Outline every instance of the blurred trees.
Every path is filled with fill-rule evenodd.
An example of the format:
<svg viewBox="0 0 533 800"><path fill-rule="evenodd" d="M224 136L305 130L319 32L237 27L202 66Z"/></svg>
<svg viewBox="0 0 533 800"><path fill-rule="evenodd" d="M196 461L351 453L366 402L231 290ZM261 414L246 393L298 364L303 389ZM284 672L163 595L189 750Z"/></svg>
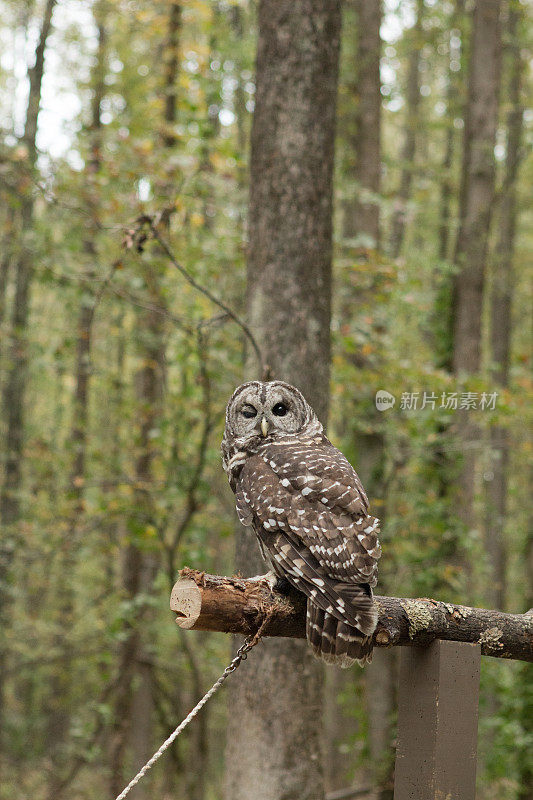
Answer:
<svg viewBox="0 0 533 800"><path fill-rule="evenodd" d="M176 569L187 563L219 573L234 570L234 512L218 453L225 401L253 362L252 348L241 327L179 270L249 323L272 369L300 383L320 412L327 408L329 289L328 251L333 240L329 435L360 469L383 527L382 586L391 594L423 595L524 611L531 605L530 470L531 218L529 22L521 0L348 2L343 7L331 232L330 199L337 5L320 3L307 17L298 4L260 4L216 2L95 0L94 4L2 1L0 75L0 363L1 547L2 797L111 796L172 729L224 667L231 646L225 636L180 636L165 609ZM393 734L392 671L381 669L378 659L363 683L352 670L340 681L328 672L328 753L334 753L337 786L378 782L386 792L391 773L385 756L376 773L367 766ZM532 772L527 669L484 662L479 796L509 800L528 797ZM183 734L137 796L220 797L229 695L220 694ZM279 685L285 678L275 644L255 652L246 668L261 673L269 656ZM473 435L477 458L460 463L461 452L472 435L457 434L460 407L475 399L463 417ZM245 747L250 729L232 716L233 750ZM373 397L381 388L396 396L395 408L377 412ZM255 691L242 672L229 692ZM298 343L316 341L316 349L295 357ZM468 487L469 503L457 509L457 490ZM480 398L499 393L493 407Z"/></svg>

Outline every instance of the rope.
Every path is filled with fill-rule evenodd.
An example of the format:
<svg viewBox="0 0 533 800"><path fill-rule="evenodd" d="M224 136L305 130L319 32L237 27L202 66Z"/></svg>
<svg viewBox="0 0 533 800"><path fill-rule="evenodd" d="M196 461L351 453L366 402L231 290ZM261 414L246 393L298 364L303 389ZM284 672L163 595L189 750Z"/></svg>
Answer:
<svg viewBox="0 0 533 800"><path fill-rule="evenodd" d="M243 644L237 651L236 655L218 679L187 716L164 742L149 760L114 800L123 800L145 775L180 734L195 717L201 709L216 692L225 681L247 657L248 652L257 645L261 638L262 633L270 617L266 616L256 633L251 637L247 638Z"/></svg>

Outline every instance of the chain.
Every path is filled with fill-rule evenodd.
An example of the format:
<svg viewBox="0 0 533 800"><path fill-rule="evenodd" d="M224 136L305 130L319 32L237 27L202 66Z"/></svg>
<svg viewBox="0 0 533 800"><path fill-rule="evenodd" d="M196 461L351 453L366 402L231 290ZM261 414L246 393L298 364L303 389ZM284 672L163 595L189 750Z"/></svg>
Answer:
<svg viewBox="0 0 533 800"><path fill-rule="evenodd" d="M268 615L264 620L256 633L252 636L247 638L238 650L235 656L218 679L187 716L165 741L149 760L114 800L123 800L158 760L161 756L194 718L202 708L232 673L238 668L242 661L246 660L249 651L258 644L265 626L269 619Z"/></svg>

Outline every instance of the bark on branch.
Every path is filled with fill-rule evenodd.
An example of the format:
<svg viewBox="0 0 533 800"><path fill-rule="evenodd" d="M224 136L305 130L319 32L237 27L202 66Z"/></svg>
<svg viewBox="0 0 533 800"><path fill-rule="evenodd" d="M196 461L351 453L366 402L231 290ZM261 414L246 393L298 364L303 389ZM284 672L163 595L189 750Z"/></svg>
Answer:
<svg viewBox="0 0 533 800"><path fill-rule="evenodd" d="M512 614L451 604L425 598L409 599L376 596L380 618L373 638L376 646L426 645L435 639L480 643L482 655L533 662L533 613ZM287 596L272 590L266 580L215 576L184 567L172 591L170 606L177 616L176 622L181 628L236 633L247 635L255 633L265 614L271 616L263 635L305 638L305 597L296 591Z"/></svg>

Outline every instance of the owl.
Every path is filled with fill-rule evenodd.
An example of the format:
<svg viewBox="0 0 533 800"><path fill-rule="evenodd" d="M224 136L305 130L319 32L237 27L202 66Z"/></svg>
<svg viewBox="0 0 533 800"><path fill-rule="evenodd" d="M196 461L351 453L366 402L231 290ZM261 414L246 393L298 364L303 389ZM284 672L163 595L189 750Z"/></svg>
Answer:
<svg viewBox="0 0 533 800"><path fill-rule="evenodd" d="M377 582L377 563L382 551L378 542L379 520L368 514L368 500L358 476L343 454L330 443L317 416L298 389L282 381L261 382L252 380L238 387L228 403L222 449L223 466L236 497L237 513L242 524L253 528L265 560L271 564L274 574L307 596L306 635L314 654L326 662L349 668L356 660L362 665L371 661L373 633L377 623L377 612L372 590Z"/></svg>

